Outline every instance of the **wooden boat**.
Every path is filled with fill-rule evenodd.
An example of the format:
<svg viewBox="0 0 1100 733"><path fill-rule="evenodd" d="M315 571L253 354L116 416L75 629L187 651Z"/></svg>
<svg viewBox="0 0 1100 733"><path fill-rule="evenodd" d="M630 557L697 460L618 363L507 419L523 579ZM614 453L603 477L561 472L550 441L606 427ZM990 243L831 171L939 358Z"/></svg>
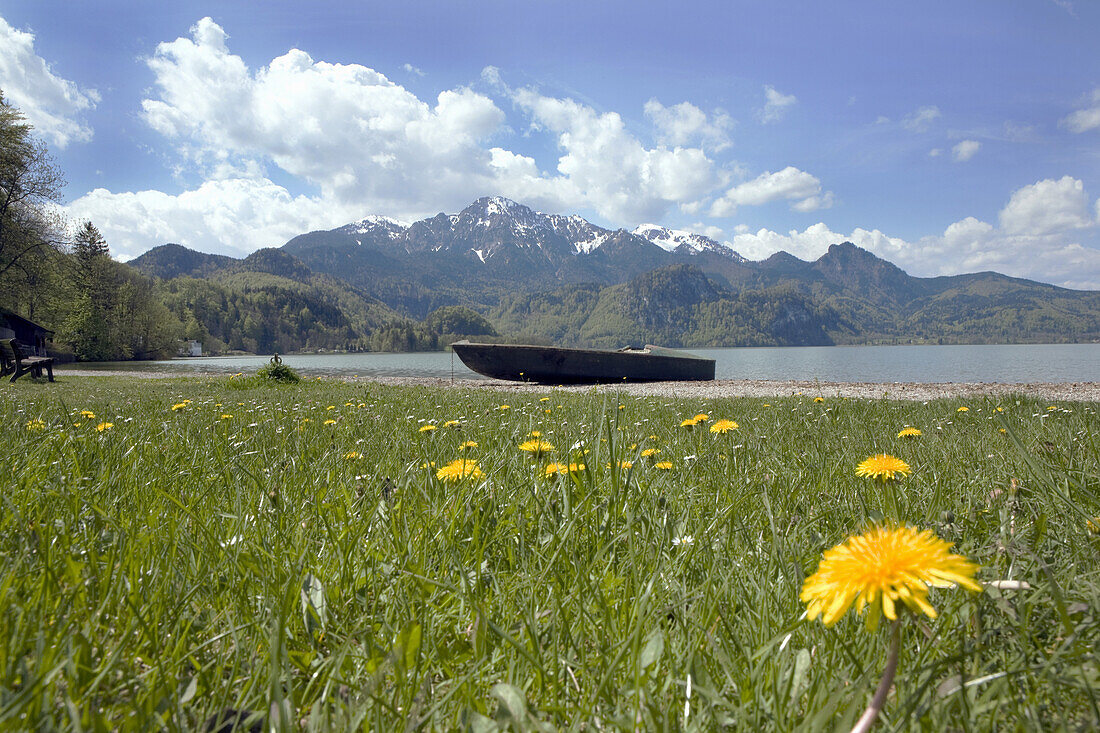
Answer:
<svg viewBox="0 0 1100 733"><path fill-rule="evenodd" d="M551 384L602 383L640 381L714 380L715 360L676 350L649 345L643 348L629 347L617 350L586 349L531 345L476 343L463 340L451 344L454 352L468 368L482 375L498 379Z"/></svg>

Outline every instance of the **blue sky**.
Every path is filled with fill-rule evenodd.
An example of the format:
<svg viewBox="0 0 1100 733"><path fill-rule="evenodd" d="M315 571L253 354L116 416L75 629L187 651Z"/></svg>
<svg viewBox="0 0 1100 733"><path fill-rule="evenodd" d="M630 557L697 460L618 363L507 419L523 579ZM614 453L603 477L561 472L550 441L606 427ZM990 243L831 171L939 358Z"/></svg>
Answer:
<svg viewBox="0 0 1100 733"><path fill-rule="evenodd" d="M707 234L755 260L781 249L812 260L834 242L850 240L920 276L991 270L1077 288L1100 289L1100 3L1078 0L993 0L986 2L526 2L520 1L363 3L297 2L0 2L0 89L32 122L67 175L66 215L91 220L104 232L115 256L125 260L166 241L239 256L313 229L327 229L377 213L408 222L440 211L455 212L482 195L501 194L549 213L578 213L603 226L632 228L648 222Z"/></svg>

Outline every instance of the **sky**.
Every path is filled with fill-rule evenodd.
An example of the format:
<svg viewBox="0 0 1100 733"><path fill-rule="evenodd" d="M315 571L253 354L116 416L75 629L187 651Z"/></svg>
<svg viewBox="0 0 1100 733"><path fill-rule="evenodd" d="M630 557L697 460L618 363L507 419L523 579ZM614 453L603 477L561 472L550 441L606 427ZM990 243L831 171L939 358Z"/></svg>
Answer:
<svg viewBox="0 0 1100 733"><path fill-rule="evenodd" d="M850 241L921 277L990 270L1078 289L1100 290L1100 3L1089 0L856 1L688 0L682 2L537 0L314 2L0 0L0 92L24 114L68 178L62 207L70 222L93 221L121 261L167 242L239 257L311 230L330 229L377 214L409 222L441 212L455 213L483 195L502 195L546 213L578 214L603 227L632 229L646 222L706 234L755 261L781 250L812 261L834 243Z"/></svg>

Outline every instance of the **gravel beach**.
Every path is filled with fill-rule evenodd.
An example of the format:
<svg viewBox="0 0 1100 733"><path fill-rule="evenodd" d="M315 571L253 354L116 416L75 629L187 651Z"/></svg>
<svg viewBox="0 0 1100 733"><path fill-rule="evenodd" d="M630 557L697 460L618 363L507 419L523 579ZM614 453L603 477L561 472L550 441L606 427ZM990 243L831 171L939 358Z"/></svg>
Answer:
<svg viewBox="0 0 1100 733"><path fill-rule="evenodd" d="M369 382L397 386L425 386L439 388L495 390L504 393L545 392L553 390L574 392L615 393L636 396L659 396L704 399L735 397L776 397L796 395L921 401L944 398L1017 395L1025 395L1060 401L1100 401L1100 382L1042 383L881 383L775 380L717 380L702 382L668 382L551 386L494 380L386 377L336 377L346 383ZM145 372L84 370L78 369L57 370L58 378L120 376L132 379L162 379L216 376L211 374L184 374L165 372Z"/></svg>

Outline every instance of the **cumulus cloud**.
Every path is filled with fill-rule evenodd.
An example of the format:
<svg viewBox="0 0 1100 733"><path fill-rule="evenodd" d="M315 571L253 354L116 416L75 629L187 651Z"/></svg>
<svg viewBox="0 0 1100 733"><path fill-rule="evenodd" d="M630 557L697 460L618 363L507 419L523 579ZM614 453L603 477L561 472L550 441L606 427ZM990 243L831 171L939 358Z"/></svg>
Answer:
<svg viewBox="0 0 1100 733"><path fill-rule="evenodd" d="M833 231L825 223L818 223L802 231L791 230L785 234L764 229L753 232L739 225L728 245L750 259L762 259L782 250L808 261L818 259L832 243L849 241L892 262L913 275L925 277L991 270L1012 276L1039 280L1072 288L1100 290L1100 240L1097 221L1089 218L1088 205L1080 182L1068 176L1059 180L1044 180L1016 190L1000 214L1000 227L970 216L951 224L941 234L926 236L913 241L892 237L881 231L857 228L847 233ZM1042 214L1045 205L1053 207L1053 214ZM1100 220L1100 200L1095 206Z"/></svg>
<svg viewBox="0 0 1100 733"><path fill-rule="evenodd" d="M173 242L201 251L241 256L263 247L280 246L292 237L307 231L332 228L363 216L357 207L340 207L316 197L293 196L284 188L261 176L208 180L197 188L174 195L154 190L118 193L98 188L78 198L65 207L66 214L73 221L92 220L108 240L112 255L121 260L131 259L155 245Z"/></svg>
<svg viewBox="0 0 1100 733"><path fill-rule="evenodd" d="M999 216L1002 229L1008 234L1030 236L1041 236L1090 227L1095 223L1089 211L1088 200L1084 190L1083 182L1070 176L1065 176L1059 180L1045 179L1015 191Z"/></svg>
<svg viewBox="0 0 1100 733"><path fill-rule="evenodd" d="M416 76L421 77L425 77L425 72L413 65L409 63L405 63L402 68L407 72Z"/></svg>
<svg viewBox="0 0 1100 733"><path fill-rule="evenodd" d="M981 146L980 142L973 140L964 140L956 144L952 149L952 157L957 162L964 162L969 160L977 153Z"/></svg>
<svg viewBox="0 0 1100 733"><path fill-rule="evenodd" d="M697 107L687 102L683 102L667 108L656 99L651 99L644 105L644 112L653 123L657 131L659 143L669 146L682 146L694 144L700 144L709 149L716 151L724 150L731 145L728 133L733 123L728 114L721 110L717 110L708 118L707 114Z"/></svg>
<svg viewBox="0 0 1100 733"><path fill-rule="evenodd" d="M255 69L231 51L229 34L211 18L202 18L185 37L159 44L147 64L155 76L152 91L142 103L144 121L175 145L185 175L197 174L208 182L176 196L150 191L120 194L98 189L72 203L70 215L94 218L113 244L126 250L174 240L203 249L244 252L278 243L309 228L336 226L372 212L407 220L461 207L481 193L498 193L548 211L591 209L612 222L627 225L663 217L671 208L697 209L721 179L706 151L728 147L729 116L719 110L708 114L688 102L666 106L655 100L646 106L656 144L647 143L631 133L617 113L601 113L584 104L507 86L494 66L482 71L481 82L507 99L538 129L552 135L561 153L555 170L542 170L535 159L491 143L509 131L504 114L491 97L467 87L445 90L426 102L376 70L357 64L328 63L295 48ZM293 197L263 172L271 165L314 188L316 195ZM257 197L252 209L244 205L243 193ZM280 215L280 206L297 210Z"/></svg>
<svg viewBox="0 0 1100 733"><path fill-rule="evenodd" d="M614 112L600 113L588 106L572 100L545 96L532 89L513 90L512 97L516 105L531 117L534 127L554 134L563 153L558 160L557 171L600 214L614 221L639 222L659 219L675 204L692 202L707 193L717 182L713 164L701 148L676 147L671 149L661 145L649 149L627 130L621 116Z"/></svg>
<svg viewBox="0 0 1100 733"><path fill-rule="evenodd" d="M101 97L95 89L81 89L73 82L57 76L44 59L37 55L34 49L34 35L14 28L0 16L0 78L3 92L8 101L19 109L38 134L58 148L64 148L71 142L84 142L90 140L93 134L91 127L81 120L82 114L96 106Z"/></svg>
<svg viewBox="0 0 1100 733"><path fill-rule="evenodd" d="M1096 87L1082 102L1084 106L1061 120L1060 124L1075 133L1082 133L1093 129L1100 128L1100 87Z"/></svg>
<svg viewBox="0 0 1100 733"><path fill-rule="evenodd" d="M788 109L797 103L797 98L793 95L786 95L767 84L764 88L765 98L765 106L758 111L758 118L761 123L766 124L777 122L785 115Z"/></svg>
<svg viewBox="0 0 1100 733"><path fill-rule="evenodd" d="M710 215L722 217L732 216L740 206L757 206L780 200L787 200L791 202L791 208L800 212L807 212L830 207L833 202L832 192L823 192L820 179L791 165L777 172L765 172L754 179L732 187L713 203L710 210Z"/></svg>
<svg viewBox="0 0 1100 733"><path fill-rule="evenodd" d="M923 132L927 130L934 121L942 116L941 112L935 105L922 107L909 115L902 120L902 125L907 129L914 132Z"/></svg>

